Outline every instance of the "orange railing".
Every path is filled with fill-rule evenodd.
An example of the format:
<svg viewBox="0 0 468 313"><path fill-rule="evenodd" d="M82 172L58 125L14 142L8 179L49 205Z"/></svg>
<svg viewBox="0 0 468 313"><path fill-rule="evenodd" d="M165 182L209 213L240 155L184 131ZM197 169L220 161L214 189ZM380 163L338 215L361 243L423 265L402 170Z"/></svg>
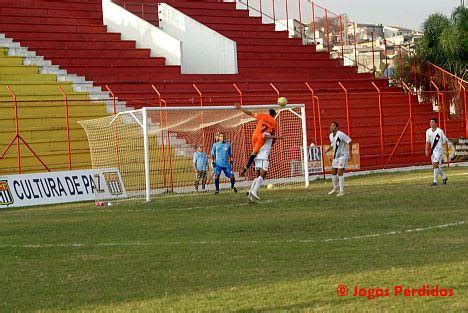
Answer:
<svg viewBox="0 0 468 313"><path fill-rule="evenodd" d="M76 130L82 130L75 121L79 119L86 119L86 113L84 113L83 106L103 106L105 101L110 103L113 99L91 100L72 100L62 86L57 85L57 93L48 95L41 95L41 99L30 99L34 89L31 85L31 92L17 96L9 85L4 88L11 95L9 100L4 97L0 99L0 108L3 114L0 131L0 175L7 173L20 173L39 171L73 170L79 168L89 167L89 160L85 165L82 159L76 161L73 157L74 153L83 154L82 148L72 146L83 145L76 138ZM104 108L100 107L96 112L102 112ZM16 152L12 150L13 145L16 145ZM62 101L56 96L62 96ZM10 111L12 119L8 117ZM81 141L86 140L84 135ZM13 158L16 165L13 167Z"/></svg>
<svg viewBox="0 0 468 313"><path fill-rule="evenodd" d="M309 142L322 146L328 144L328 129L330 121L337 119L340 124L347 124L345 129L348 133L352 133L357 142L361 140L365 141L360 148L376 151L362 155L364 159L379 159L378 164L370 165L365 160L361 169L363 170L427 164L429 162L424 156L425 131L429 126L429 118L438 115L437 111L415 112L413 108L418 102L418 98L407 85L407 104L400 99L393 103L389 104L390 100L402 91L386 91L376 86L370 85L375 91L358 92L348 91L348 96L355 101L348 101L348 106L343 102L342 110L328 107L331 103L326 99L332 94L321 92L315 92L308 82L303 84L308 93L301 92L280 94L295 99L295 102L307 103L307 119ZM231 103L238 102L240 96L244 103L275 103L280 90L275 84L271 85L271 96L249 93L243 90L236 84L237 88L233 88L232 96L213 96L207 93L203 93L203 97L209 100L211 105L225 105ZM371 125L375 129L379 129L377 135L370 135L363 130L362 121L360 126L353 125L352 121L363 118L361 113L355 113L356 107L356 100L357 95L375 96L375 102L365 111L373 111L366 120L366 125ZM441 118L440 125L454 138L462 135L461 122ZM166 96L167 103L170 107L179 104L186 105L187 101L176 97ZM388 114L393 104L399 108ZM426 102L418 105L429 107L433 104ZM428 92L427 98L431 98L436 93ZM407 155L407 160L401 161L402 155ZM371 141L362 138L369 136L373 137ZM140 99L141 103L145 103L145 99ZM444 91L438 92L445 96ZM399 130L395 130L398 124Z"/></svg>
<svg viewBox="0 0 468 313"><path fill-rule="evenodd" d="M377 90L378 97L378 101L379 121L380 138L380 142L381 156L380 154L382 164L382 168L385 168L383 161L384 159L384 146L383 121L382 102L382 95L381 91L373 81L372 83L373 87Z"/></svg>
<svg viewBox="0 0 468 313"><path fill-rule="evenodd" d="M359 59L357 46L362 37L356 33L356 23L351 21L346 14L337 14L311 0L223 0L227 2L236 2L239 9L248 9L250 16L261 17L263 23L274 23L276 31L288 31L290 37L301 38L304 45L315 45L318 51L328 51L332 58L342 58L345 66L357 66L360 72L376 72L377 68L374 59L374 54L382 52L371 47L372 61L368 64ZM132 0L112 0L116 3L158 26L158 20L153 18L158 14L157 1L150 3L136 2ZM371 34L373 43L375 36Z"/></svg>
<svg viewBox="0 0 468 313"><path fill-rule="evenodd" d="M72 170L71 149L70 129L69 116L69 110L68 97L60 85L57 86L64 99L65 109L66 115L65 113L66 127L66 133L67 149L68 169Z"/></svg>
<svg viewBox="0 0 468 313"><path fill-rule="evenodd" d="M288 31L291 37L302 38L303 44L310 45L315 45L318 51L323 50L330 52L332 57L344 59L344 65L352 65L357 66L361 72L376 72L375 63L372 68L360 61L357 52L357 47L360 37L356 32L356 23L349 20L346 14L337 14L318 4L313 1L303 0L282 0L278 2L277 0L238 0L239 8L249 10L250 15L261 17L263 23L274 23L276 30ZM374 60L374 54L381 51L372 48L371 52ZM345 50L351 50L351 53L345 53Z"/></svg>
<svg viewBox="0 0 468 313"><path fill-rule="evenodd" d="M4 158L11 147L16 141L17 153L17 171L20 175L23 171L22 164L21 142L45 169L45 170L50 171L49 167L48 167L22 136L20 127L18 109L18 102L17 97L8 85L6 88L11 96L12 97L11 102L13 106L14 110L14 114L13 119L15 127L15 132L12 139L3 151L0 157L0 161ZM69 144L69 136L68 141Z"/></svg>
<svg viewBox="0 0 468 313"><path fill-rule="evenodd" d="M438 109L438 113L439 119L443 120L457 118L463 120L465 131L465 136L468 137L468 113L466 95L466 91L467 81L430 62L420 62L411 47L401 45L396 47L398 50L398 56L397 65L398 71L392 81L397 85L401 85L402 81L411 87L412 91L421 93L421 91L435 91L435 93L428 93L434 96L434 102Z"/></svg>
<svg viewBox="0 0 468 313"><path fill-rule="evenodd" d="M468 137L468 113L466 95L466 87L468 83L467 81L447 71L440 67L429 62L427 63L428 75L431 80L431 85L436 85L445 92L450 92L454 93L454 97L448 97L447 93L441 94L439 101L442 103L442 110L443 114L452 113L452 107L455 108L455 114L464 117L465 129L465 136Z"/></svg>
<svg viewBox="0 0 468 313"><path fill-rule="evenodd" d="M163 184L164 188L167 188L167 169L169 172L169 184L172 192L174 187L173 178L172 154L170 153L171 149L171 142L169 130L166 130L166 139L163 134L161 134L161 143L162 147L161 148L162 168ZM163 99L161 94L159 90L157 89L155 85L151 85L152 89L156 93L157 97L156 99L155 106L163 107L167 107L167 102ZM162 111L159 114L159 122L162 128L169 128L169 124L168 117L167 113L164 113L164 119ZM166 171L166 155L168 159L168 166ZM165 145L168 144L167 150ZM168 142L165 144L165 139ZM169 151L166 153L165 150Z"/></svg>
<svg viewBox="0 0 468 313"><path fill-rule="evenodd" d="M311 0L223 0L227 2L236 2L238 9L248 9L250 16L260 17L264 23L273 23L278 31L287 31L290 37L301 38L304 44L315 45L318 51L323 50L330 52L332 58L342 58L344 65L358 67L359 72L372 72L378 75L386 76L385 72L389 67L389 59L387 53L387 39L372 32L366 32L366 34L360 34L356 32L356 22L350 20L345 13L337 14ZM157 15L157 1L150 3L135 2L134 0L115 0L113 1L132 11L144 18L151 19L148 15ZM434 65L428 63L428 72L435 73L442 73L441 85L445 82L445 78L454 78L453 75ZM401 57L403 49L416 64L416 58L409 47L389 42ZM369 48L370 56L360 57L359 48ZM461 81L464 87L467 81L455 77L455 81ZM376 47L376 41L381 39L383 43ZM379 72L383 68L383 73Z"/></svg>
<svg viewBox="0 0 468 313"><path fill-rule="evenodd" d="M428 62L427 64L429 69L429 71L428 75L437 79L439 79L439 82L444 86L444 90L447 90L451 83L456 88L458 88L457 84L461 84L465 85L468 84L468 81L465 80L455 75L436 65L432 63Z"/></svg>
<svg viewBox="0 0 468 313"><path fill-rule="evenodd" d="M407 106L403 105L401 99L393 100L400 91L383 90L373 83L367 91L356 92L339 83L342 90L331 93L315 90L306 81L302 92L284 93L278 85L265 83L265 90L271 89L271 95L243 90L240 84L233 84L232 93L219 96L204 92L195 84L193 95L198 95L200 105L206 101L213 105L222 105L231 104L240 100L244 103L275 103L279 95L288 97L291 102L306 104L307 123L309 142L322 146L328 143L328 128L331 121L336 120L343 125L342 129L353 136L357 142L362 141L363 157L362 170L419 164L424 164L428 162L423 154L424 133L428 126L428 119L440 113L440 124L449 136L455 138L465 135L466 120L449 119L443 112L414 110L418 97L407 84L403 84L408 93ZM48 170L64 170L80 168L77 163L79 158L72 157L76 151L76 135L70 136L71 130L75 132L80 128L70 122L83 118L69 108L76 106L75 100L71 100L62 88L63 100L54 100L20 101L8 87L12 98L8 101L0 101L0 108L11 110L13 116L11 126L3 128L0 145L0 174L25 172L22 160L32 157L38 161L35 171ZM131 106L170 106L187 105L192 95L187 97L164 95L155 84L153 88L155 94L148 94L148 98L125 99ZM28 121L39 117L31 116L31 110L26 111L22 109L27 104L40 112L44 106L54 102L53 107L62 112L56 118L63 119L62 126L43 123L40 129L28 127ZM47 134L41 141L42 147L36 141L39 132L45 134L52 129L63 133L63 137L55 142L56 150L62 151L62 164L49 164L43 159L48 155L43 146L47 146ZM440 103L442 98L452 98L452 92L438 88L438 91L425 91L425 107ZM172 186L172 157L164 147L163 158L164 185ZM377 130L370 133L356 122L363 119L365 113L366 124ZM168 130L162 143L170 152L171 138ZM331 102L329 95L343 95L343 102L337 106L336 99ZM170 126L166 116L163 112L159 117L161 126ZM113 114L115 109L110 107L116 95L108 99L109 105L108 114ZM3 162L16 160L16 168L6 167ZM367 100L365 106L355 99L360 95L364 95ZM25 146L31 155L22 154L21 144ZM97 101L79 101L86 105L96 105ZM16 143L16 153L12 154L10 149ZM84 131L80 140L86 141ZM371 166L370 159L377 160ZM56 148L61 143L64 148ZM116 128L115 137L119 135ZM435 102L429 99L440 99ZM116 154L120 153L117 146ZM407 155L407 160L401 157Z"/></svg>

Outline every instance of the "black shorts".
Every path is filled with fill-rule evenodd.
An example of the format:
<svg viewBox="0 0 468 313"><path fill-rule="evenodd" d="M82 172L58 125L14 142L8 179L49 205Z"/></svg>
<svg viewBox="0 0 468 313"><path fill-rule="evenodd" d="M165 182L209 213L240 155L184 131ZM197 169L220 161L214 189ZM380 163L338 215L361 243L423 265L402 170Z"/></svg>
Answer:
<svg viewBox="0 0 468 313"><path fill-rule="evenodd" d="M197 179L206 179L207 177L207 171L197 171Z"/></svg>

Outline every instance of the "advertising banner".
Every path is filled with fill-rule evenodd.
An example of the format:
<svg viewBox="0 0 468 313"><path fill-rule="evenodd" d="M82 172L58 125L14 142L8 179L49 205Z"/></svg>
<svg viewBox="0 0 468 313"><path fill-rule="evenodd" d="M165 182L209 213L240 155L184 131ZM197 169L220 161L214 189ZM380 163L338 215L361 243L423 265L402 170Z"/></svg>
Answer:
<svg viewBox="0 0 468 313"><path fill-rule="evenodd" d="M359 143L353 143L352 148L352 156L348 159L346 167L346 170L359 170L360 168L360 160ZM331 150L325 155L324 162L325 170L326 172L330 172L332 168L331 166L334 153L333 155L333 150ZM328 149L329 145L324 145L325 152Z"/></svg>
<svg viewBox="0 0 468 313"><path fill-rule="evenodd" d="M449 139L448 144L450 160L450 162L464 162L468 161L468 139L464 138L457 138L455 139ZM444 160L447 157L445 156L444 156Z"/></svg>
<svg viewBox="0 0 468 313"><path fill-rule="evenodd" d="M127 196L118 168L108 168L99 170L83 170L28 174L0 176L0 208L28 206L73 202L86 201L95 201L97 194L100 199L113 199L126 198Z"/></svg>
<svg viewBox="0 0 468 313"><path fill-rule="evenodd" d="M329 151L323 159L322 150L320 146L310 146L308 149L308 166L310 175L315 175L323 172L323 165L326 172L330 172L332 163L333 155L333 150ZM348 159L346 170L360 170L360 160L359 143L353 143L352 150L352 157ZM328 149L329 145L324 145L325 152Z"/></svg>

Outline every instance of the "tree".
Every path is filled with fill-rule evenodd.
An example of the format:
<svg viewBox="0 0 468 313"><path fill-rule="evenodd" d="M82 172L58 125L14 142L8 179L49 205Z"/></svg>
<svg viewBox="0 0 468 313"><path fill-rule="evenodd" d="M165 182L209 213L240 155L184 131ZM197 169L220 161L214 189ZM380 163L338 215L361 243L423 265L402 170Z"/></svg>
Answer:
<svg viewBox="0 0 468 313"><path fill-rule="evenodd" d="M434 71L430 64L434 64L448 71L465 80L467 76L466 71L468 60L468 9L462 5L454 9L450 17L445 16L441 14L433 14L428 17L423 25L423 38L415 45L415 53L409 53L408 50L401 49L399 54L393 60L395 65L392 74L392 78L391 82L398 85L400 81L404 81L410 86L419 92L420 99L434 102L433 95L430 91L433 87L431 82L434 82L440 89L445 91L444 98L441 104L444 111L450 112L449 107L455 106L456 115L463 116L457 113L463 112L463 98L460 91L459 81L451 78L440 71Z"/></svg>
<svg viewBox="0 0 468 313"><path fill-rule="evenodd" d="M423 37L421 41L416 47L416 52L420 63L430 62L447 70L462 78L466 78L466 67L468 63L468 9L463 6L460 6L454 9L450 18L438 13L430 15L423 24Z"/></svg>

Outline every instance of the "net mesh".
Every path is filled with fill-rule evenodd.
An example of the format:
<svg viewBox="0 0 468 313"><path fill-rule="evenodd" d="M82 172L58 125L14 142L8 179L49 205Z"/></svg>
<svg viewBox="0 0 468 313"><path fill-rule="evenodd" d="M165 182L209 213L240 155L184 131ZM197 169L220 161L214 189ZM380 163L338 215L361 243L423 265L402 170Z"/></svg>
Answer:
<svg viewBox="0 0 468 313"><path fill-rule="evenodd" d="M147 130L150 191L151 197L161 195L191 193L195 191L196 172L193 165L193 157L196 147L201 144L205 153L209 156L219 133L224 133L232 147L233 161L232 169L236 178L236 187L249 187L251 182L256 176L253 165L244 177L239 177L239 173L247 161L252 149L252 134L257 124L256 119L234 108L218 109L205 107L202 109L186 108L179 110L168 108L146 108L147 119L145 124L143 109L120 113L116 116L112 116L79 122L87 133L93 169L99 170L111 168L118 168L127 194L127 200L145 199L146 182L144 132L145 125ZM276 117L277 125L275 135L282 138L275 142L270 152L268 173L264 185L275 188L305 186L303 154L303 135L305 131L302 126L301 112L300 108L279 109ZM206 191L214 190L214 171L210 160L207 170ZM230 188L229 180L221 174L221 189ZM264 113L272 106L250 109L254 113ZM106 200L97 195L97 201Z"/></svg>

